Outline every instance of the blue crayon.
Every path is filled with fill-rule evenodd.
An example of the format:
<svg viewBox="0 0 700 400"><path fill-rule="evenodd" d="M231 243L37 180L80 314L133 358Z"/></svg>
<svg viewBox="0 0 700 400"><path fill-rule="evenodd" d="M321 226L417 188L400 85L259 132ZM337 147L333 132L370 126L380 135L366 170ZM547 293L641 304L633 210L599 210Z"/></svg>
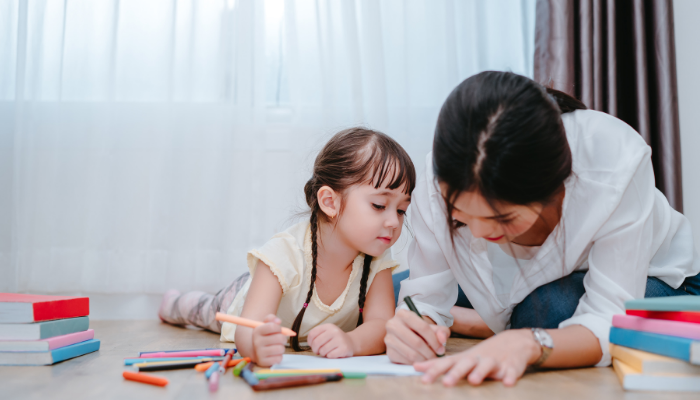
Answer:
<svg viewBox="0 0 700 400"><path fill-rule="evenodd" d="M213 373L219 371L220 367L220 364L216 362L215 362L206 370L205 375L206 378L209 379Z"/></svg>
<svg viewBox="0 0 700 400"><path fill-rule="evenodd" d="M252 371L252 363L249 363L241 372L240 376L251 386L256 386L259 382L259 380Z"/></svg>

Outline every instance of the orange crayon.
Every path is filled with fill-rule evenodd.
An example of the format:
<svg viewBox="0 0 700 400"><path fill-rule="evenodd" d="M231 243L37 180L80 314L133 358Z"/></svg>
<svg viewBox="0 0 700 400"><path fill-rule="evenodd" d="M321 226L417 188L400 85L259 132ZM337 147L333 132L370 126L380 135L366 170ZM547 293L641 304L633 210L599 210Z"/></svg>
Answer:
<svg viewBox="0 0 700 400"><path fill-rule="evenodd" d="M232 323L238 325L254 328L265 323L253 320L245 318L239 317L217 312L216 315L216 320L224 322ZM286 327L281 327L281 333L286 336L296 336L296 332Z"/></svg>
<svg viewBox="0 0 700 400"><path fill-rule="evenodd" d="M168 380L164 378L141 373L139 373L128 371L124 371L123 376L125 379L154 385L163 387L168 384Z"/></svg>

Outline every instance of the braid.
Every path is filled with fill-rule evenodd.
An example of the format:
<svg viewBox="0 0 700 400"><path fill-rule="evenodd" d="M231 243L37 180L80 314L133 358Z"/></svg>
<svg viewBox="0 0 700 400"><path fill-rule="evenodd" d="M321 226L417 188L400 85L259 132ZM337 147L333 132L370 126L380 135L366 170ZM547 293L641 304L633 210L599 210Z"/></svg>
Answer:
<svg viewBox="0 0 700 400"><path fill-rule="evenodd" d="M366 290L368 278L369 275L371 262L373 257L369 255L365 255L363 269L360 286L359 301L359 310L360 310L358 319L357 326L360 326L363 322L363 311L366 295Z"/></svg>
<svg viewBox="0 0 700 400"><path fill-rule="evenodd" d="M302 349L299 345L299 337L300 327L306 310L311 300L313 293L317 270L317 239L318 223L317 210L312 210L310 220L310 224L312 247L312 265L310 286L305 303L295 319L291 329L298 334L290 338L290 344L295 351L304 351L308 349Z"/></svg>

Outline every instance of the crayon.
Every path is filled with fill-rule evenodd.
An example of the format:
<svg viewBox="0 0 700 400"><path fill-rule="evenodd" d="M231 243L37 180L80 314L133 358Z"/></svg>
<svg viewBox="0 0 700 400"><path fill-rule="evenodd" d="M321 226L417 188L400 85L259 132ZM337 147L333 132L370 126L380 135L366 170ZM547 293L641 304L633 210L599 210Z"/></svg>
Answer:
<svg viewBox="0 0 700 400"><path fill-rule="evenodd" d="M216 319L223 322L227 322L247 327L254 328L265 323L253 320L245 318L229 315L218 312L216 314ZM286 327L281 327L281 333L286 336L296 336L296 332Z"/></svg>
<svg viewBox="0 0 700 400"><path fill-rule="evenodd" d="M209 357L221 357L225 355L226 351L223 349L217 349L215 350L205 350L183 351L162 352L142 354L139 358L163 358L186 357L198 357L202 356Z"/></svg>
<svg viewBox="0 0 700 400"><path fill-rule="evenodd" d="M244 361L239 363L238 365L234 367L233 371L233 375L236 376L240 376L241 372L246 366L247 365L251 365L251 364L247 362L244 359Z"/></svg>
<svg viewBox="0 0 700 400"><path fill-rule="evenodd" d="M214 372L219 372L220 368L220 366L218 363L214 362L205 372L205 376L208 380L211 377Z"/></svg>
<svg viewBox="0 0 700 400"><path fill-rule="evenodd" d="M190 351L197 351L216 350L220 350L223 348L208 348L204 349L193 349L171 350L148 351L139 352L139 357L145 356L148 357L148 354L157 353L166 353ZM231 351L235 354L237 349L233 348L224 348L223 350L227 352Z"/></svg>
<svg viewBox="0 0 700 400"><path fill-rule="evenodd" d="M201 359L220 361L224 359L224 357L181 357L179 358L128 358L124 359L124 365L127 366L135 364L151 363L156 362L162 362L185 361L195 361Z"/></svg>
<svg viewBox="0 0 700 400"><path fill-rule="evenodd" d="M324 374L300 376L276 377L266 379L261 381L257 384L250 386L256 391L293 387L298 386L304 386L322 383L343 380L343 374L338 373L336 374Z"/></svg>
<svg viewBox="0 0 700 400"><path fill-rule="evenodd" d="M218 368L211 376L209 379L209 391L213 393L214 392L218 391L219 381L219 373Z"/></svg>
<svg viewBox="0 0 700 400"><path fill-rule="evenodd" d="M195 365L195 370L199 372L204 372L215 362L211 361L213 362L208 362ZM226 367L233 367L237 365L239 363L244 360L246 360L246 362L250 362L250 360L247 356L246 358L242 358L229 361L229 362Z"/></svg>
<svg viewBox="0 0 700 400"><path fill-rule="evenodd" d="M144 383L150 384L163 387L168 384L168 380L164 378L145 374L128 371L123 371L123 377L128 380Z"/></svg>

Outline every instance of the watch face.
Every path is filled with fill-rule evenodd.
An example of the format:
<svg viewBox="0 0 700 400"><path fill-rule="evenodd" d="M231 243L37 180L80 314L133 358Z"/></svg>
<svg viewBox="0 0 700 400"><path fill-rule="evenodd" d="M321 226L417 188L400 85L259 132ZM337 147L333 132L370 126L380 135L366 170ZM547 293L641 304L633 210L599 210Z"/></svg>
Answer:
<svg viewBox="0 0 700 400"><path fill-rule="evenodd" d="M537 331L537 335L539 340L541 344L542 345L549 348L553 348L553 341L551 337L545 330L539 329Z"/></svg>

